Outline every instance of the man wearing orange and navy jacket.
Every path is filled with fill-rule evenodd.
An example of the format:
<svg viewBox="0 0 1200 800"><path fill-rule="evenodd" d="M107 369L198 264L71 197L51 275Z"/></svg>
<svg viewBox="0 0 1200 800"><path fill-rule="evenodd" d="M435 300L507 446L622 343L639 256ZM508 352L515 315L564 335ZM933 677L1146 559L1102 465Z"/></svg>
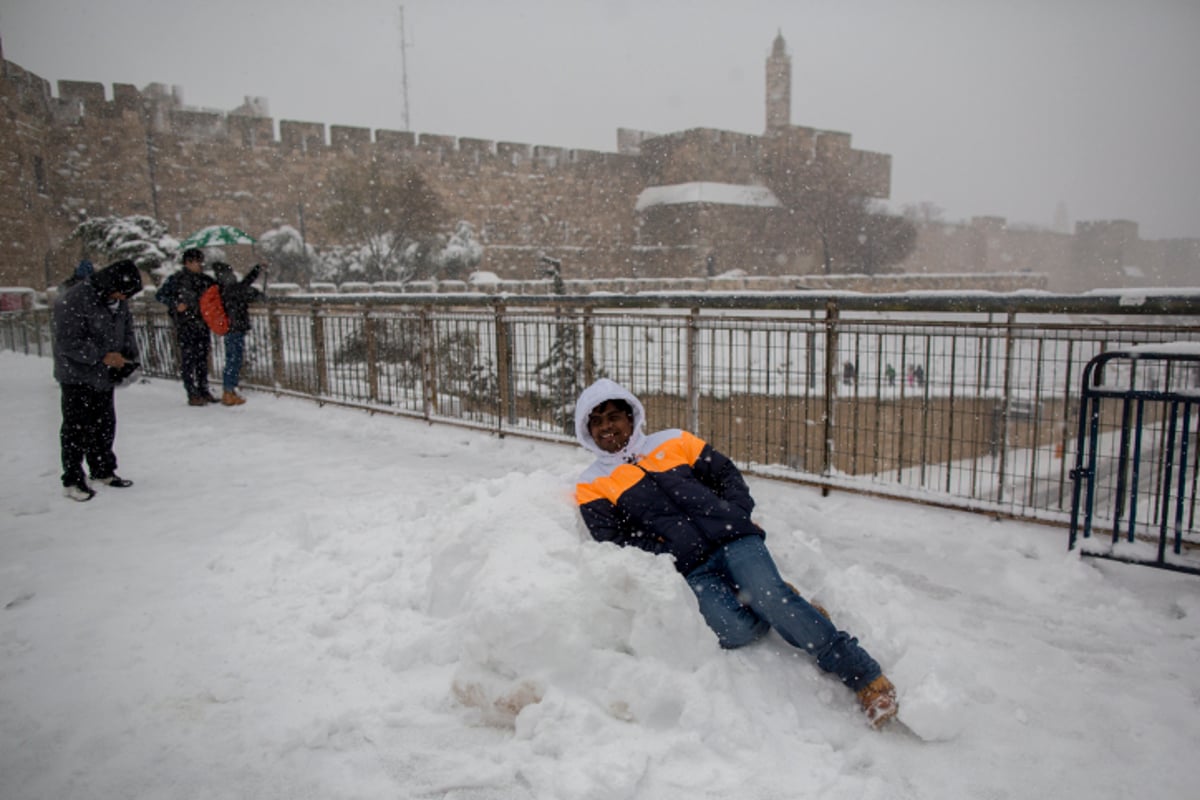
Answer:
<svg viewBox="0 0 1200 800"><path fill-rule="evenodd" d="M601 378L583 391L574 409L576 436L581 445L598 457L576 483L576 500L585 524L596 540L670 556L698 598L700 611L724 648L737 648L757 640L773 626L788 643L812 655L821 669L834 674L857 695L870 723L877 728L897 714L896 691L877 663L848 633L838 630L822 612L810 604L782 579L765 544L765 532L750 518L755 504L739 468L728 458L688 431L669 429L646 435L644 407L632 393L611 380Z"/></svg>

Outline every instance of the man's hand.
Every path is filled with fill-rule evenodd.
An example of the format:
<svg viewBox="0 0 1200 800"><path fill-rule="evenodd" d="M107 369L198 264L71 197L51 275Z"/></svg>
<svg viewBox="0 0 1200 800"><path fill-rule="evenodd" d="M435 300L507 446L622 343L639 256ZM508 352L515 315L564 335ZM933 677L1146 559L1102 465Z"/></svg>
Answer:
<svg viewBox="0 0 1200 800"><path fill-rule="evenodd" d="M183 303L178 303L176 307L177 312L182 313L187 311L187 305Z"/></svg>
<svg viewBox="0 0 1200 800"><path fill-rule="evenodd" d="M116 368L120 368L125 366L128 360L119 352L107 352L101 362L106 366Z"/></svg>

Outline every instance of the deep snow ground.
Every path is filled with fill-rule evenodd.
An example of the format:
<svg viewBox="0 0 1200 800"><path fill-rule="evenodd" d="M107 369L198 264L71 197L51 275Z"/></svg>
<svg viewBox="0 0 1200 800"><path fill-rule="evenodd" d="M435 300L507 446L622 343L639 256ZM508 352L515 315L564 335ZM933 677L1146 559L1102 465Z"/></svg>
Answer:
<svg viewBox="0 0 1200 800"><path fill-rule="evenodd" d="M663 560L590 542L571 503L572 481L588 460L581 450L256 394L242 408L188 408L179 385L159 380L118 391L120 473L137 484L79 505L61 497L58 484L58 395L47 360L0 352L0 798L87 798L743 798L1191 798L1196 793L1189 766L1200 732L1200 578L1086 559L1065 552L1066 531L905 504L751 478L769 543L784 573L867 645L899 687L903 717L926 741L866 729L848 692L774 637L741 651L721 651L697 614L687 586Z"/></svg>

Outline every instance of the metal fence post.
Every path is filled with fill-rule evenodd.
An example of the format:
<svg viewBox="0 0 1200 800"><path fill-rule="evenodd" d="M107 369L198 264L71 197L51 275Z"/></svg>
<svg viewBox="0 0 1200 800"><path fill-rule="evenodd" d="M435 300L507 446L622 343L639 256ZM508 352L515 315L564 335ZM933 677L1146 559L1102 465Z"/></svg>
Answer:
<svg viewBox="0 0 1200 800"><path fill-rule="evenodd" d="M835 298L826 301L824 322L825 334L824 394L822 456L822 476L829 476L833 474L833 432L835 405L835 396L837 384L835 366L838 360L837 342L839 309ZM822 496L829 496L829 485L822 485Z"/></svg>
<svg viewBox="0 0 1200 800"><path fill-rule="evenodd" d="M327 359L325 343L324 321L318 306L314 305L311 310L311 333L315 364L316 376L316 389L318 397L324 397L328 392Z"/></svg>
<svg viewBox="0 0 1200 800"><path fill-rule="evenodd" d="M700 308L692 308L688 317L686 341L686 364L687 412L689 429L698 433L700 429L699 388L697 361L698 347L698 324L700 312Z"/></svg>
<svg viewBox="0 0 1200 800"><path fill-rule="evenodd" d="M420 314L421 344L420 353L423 381L424 416L427 421L431 420L436 410L437 389L436 384L436 362L437 358L435 337L431 311L429 307L422 307Z"/></svg>
<svg viewBox="0 0 1200 800"><path fill-rule="evenodd" d="M588 307L583 309L582 319L583 331L583 363L584 383L585 387L591 385L595 379L594 332L594 322L592 309Z"/></svg>
<svg viewBox="0 0 1200 800"><path fill-rule="evenodd" d="M378 348L377 341L376 320L371 311L370 304L362 312L366 355L366 367L368 391L368 397L373 402L378 402L379 394Z"/></svg>
<svg viewBox="0 0 1200 800"><path fill-rule="evenodd" d="M44 314L34 310L34 329L37 341L37 354L39 357L47 355L44 351L44 343L50 340L51 336L43 336L41 319L44 315L47 330L52 336L52 327L53 327L51 310L47 309Z"/></svg>
<svg viewBox="0 0 1200 800"><path fill-rule="evenodd" d="M510 324L506 318L506 306L502 303L498 303L494 306L495 352L494 356L497 366L498 398L498 406L496 410L498 432L502 433L505 420L512 424L516 424L515 392L513 370L513 357Z"/></svg>
<svg viewBox="0 0 1200 800"><path fill-rule="evenodd" d="M269 340L268 347L272 361L272 376L276 390L283 387L285 374L284 367L284 354L282 328L277 306L273 303L268 305L268 332Z"/></svg>
<svg viewBox="0 0 1200 800"><path fill-rule="evenodd" d="M1005 326L1005 351L1003 364L1001 412L1001 434L999 438L999 461L997 475L995 502L1000 503L1004 502L1009 428L1012 399L1011 395L1013 374L1015 312L1011 311L1007 314Z"/></svg>

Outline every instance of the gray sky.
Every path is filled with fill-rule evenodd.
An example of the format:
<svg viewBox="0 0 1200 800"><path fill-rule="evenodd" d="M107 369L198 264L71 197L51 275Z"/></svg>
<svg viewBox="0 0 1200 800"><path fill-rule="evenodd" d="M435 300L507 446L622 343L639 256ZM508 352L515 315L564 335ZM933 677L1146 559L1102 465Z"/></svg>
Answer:
<svg viewBox="0 0 1200 800"><path fill-rule="evenodd" d="M614 152L618 126L666 133L700 126L756 134L764 129L764 62L777 31L783 31L793 62L792 123L852 133L854 147L893 155L893 207L925 200L941 207L950 221L986 214L1049 227L1061 201L1070 220L1123 218L1139 221L1143 238L1200 237L1200 6L1198 0L444 0L43 0L0 0L0 29L5 57L49 80L90 80L112 83L179 85L188 105L229 110L249 95L266 97L273 118L390 129L404 129L399 8L404 6L410 128L422 132Z"/></svg>

